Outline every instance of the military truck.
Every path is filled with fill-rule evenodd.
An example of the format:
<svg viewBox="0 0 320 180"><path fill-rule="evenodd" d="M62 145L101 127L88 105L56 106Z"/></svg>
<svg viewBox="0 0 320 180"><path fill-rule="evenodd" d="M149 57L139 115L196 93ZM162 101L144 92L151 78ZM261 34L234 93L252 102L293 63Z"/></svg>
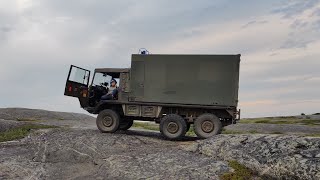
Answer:
<svg viewBox="0 0 320 180"><path fill-rule="evenodd" d="M96 121L98 129L102 132L110 133L120 130L127 130L132 126L134 120L150 121L154 121L159 124L161 133L168 139L173 140L183 137L192 125L197 136L203 138L207 138L220 133L223 127L235 123L240 119L240 110L237 110L238 99L240 55L170 55L148 54L133 54L131 58L131 68L96 68L89 86L90 75L90 71L73 65L71 65L66 83L64 95L78 98L80 102L81 107L90 113L94 114L98 114ZM112 78L118 82L117 95L111 99L105 100L100 98L107 93L110 86L108 83Z"/></svg>

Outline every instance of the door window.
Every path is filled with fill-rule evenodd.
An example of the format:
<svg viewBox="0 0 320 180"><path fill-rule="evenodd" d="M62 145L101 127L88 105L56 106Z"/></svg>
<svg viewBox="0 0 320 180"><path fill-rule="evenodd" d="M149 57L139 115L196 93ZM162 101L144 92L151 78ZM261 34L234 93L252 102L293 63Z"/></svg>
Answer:
<svg viewBox="0 0 320 180"><path fill-rule="evenodd" d="M72 66L71 69L70 73L69 78L68 80L74 82L86 85L88 85L90 73L90 71L74 66Z"/></svg>

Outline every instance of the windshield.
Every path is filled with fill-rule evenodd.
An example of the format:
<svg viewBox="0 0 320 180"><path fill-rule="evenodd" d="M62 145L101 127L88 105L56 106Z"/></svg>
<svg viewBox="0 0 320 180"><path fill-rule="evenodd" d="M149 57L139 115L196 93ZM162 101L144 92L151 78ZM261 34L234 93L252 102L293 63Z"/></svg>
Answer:
<svg viewBox="0 0 320 180"><path fill-rule="evenodd" d="M96 85L100 85L105 83L106 81L109 85L107 86L110 86L110 82L113 78L113 77L105 73L96 72L94 77L92 85L94 86ZM118 84L119 82L119 78L114 78L117 82Z"/></svg>
<svg viewBox="0 0 320 180"><path fill-rule="evenodd" d="M105 83L105 82L109 83L112 78L112 76L108 75L105 73L95 73L94 79L93 81L93 85L101 85L101 83Z"/></svg>

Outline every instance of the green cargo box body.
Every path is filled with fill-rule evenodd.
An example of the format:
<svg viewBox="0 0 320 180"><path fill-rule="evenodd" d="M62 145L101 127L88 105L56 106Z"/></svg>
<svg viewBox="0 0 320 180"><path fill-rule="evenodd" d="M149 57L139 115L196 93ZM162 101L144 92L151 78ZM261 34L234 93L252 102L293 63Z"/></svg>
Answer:
<svg viewBox="0 0 320 180"><path fill-rule="evenodd" d="M166 103L200 105L212 105L231 106L236 107L238 100L239 76L239 71L240 55L143 55L133 54L132 58L130 84L131 91L130 89L129 101L138 102Z"/></svg>

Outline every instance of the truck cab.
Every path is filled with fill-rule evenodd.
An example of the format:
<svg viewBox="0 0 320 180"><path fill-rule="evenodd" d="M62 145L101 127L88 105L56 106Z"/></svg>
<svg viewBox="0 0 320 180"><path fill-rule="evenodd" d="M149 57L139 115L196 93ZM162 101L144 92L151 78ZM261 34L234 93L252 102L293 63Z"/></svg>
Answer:
<svg viewBox="0 0 320 180"><path fill-rule="evenodd" d="M98 114L97 121L97 126L100 131L109 133L119 130L126 130L130 128L135 120L153 121L160 124L160 131L167 139L174 140L182 138L193 124L195 132L200 138L207 138L220 133L223 126L236 123L240 118L240 110L237 111L239 79L239 71L240 55L146 55L136 54L131 56L131 68L95 68L91 82L90 79L91 72L86 69L71 65L65 87L64 95L78 98L81 107L90 113L94 114ZM117 83L117 93L112 94L112 98L107 99L101 98L108 93L110 88L110 82L113 78Z"/></svg>
<svg viewBox="0 0 320 180"><path fill-rule="evenodd" d="M107 103L115 103L118 101L122 101L127 98L127 95L129 86L128 81L130 69L128 68L98 68L94 70L93 76L89 84L90 76L91 72L88 70L72 65L71 65L66 83L64 95L78 98L80 103L81 107L90 113L97 114L99 110L99 105ZM117 87L118 91L117 96L109 100L101 100L101 97L107 93L110 86L110 81L114 78L117 82Z"/></svg>

